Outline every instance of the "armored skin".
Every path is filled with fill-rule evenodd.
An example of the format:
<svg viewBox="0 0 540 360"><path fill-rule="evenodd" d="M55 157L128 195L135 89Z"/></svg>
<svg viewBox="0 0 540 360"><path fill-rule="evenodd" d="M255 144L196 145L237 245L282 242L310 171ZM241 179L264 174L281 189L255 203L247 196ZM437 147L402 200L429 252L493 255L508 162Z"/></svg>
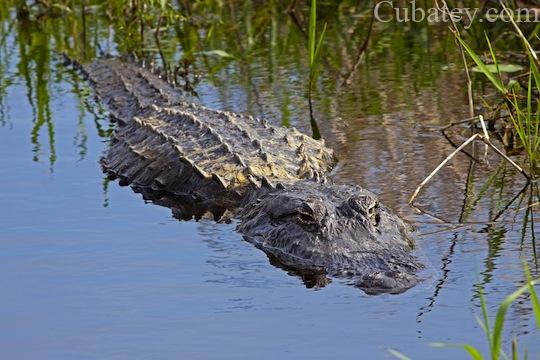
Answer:
<svg viewBox="0 0 540 360"><path fill-rule="evenodd" d="M108 58L82 65L72 62L90 82L99 101L107 107L117 127L101 161L104 171L112 178L118 178L121 185L130 185L147 199L172 209L175 218L188 219L211 212L217 220L226 212L239 220L238 231L250 242L265 252L273 263L301 276L309 286L322 286L328 282L327 276L343 279L370 294L402 292L418 283L417 273L423 266L411 253L413 245L404 222L378 201L375 195L358 186L333 184L326 175L335 164L333 152L321 141L315 140L293 129L272 126L264 120L245 115L215 110L183 100L180 92L151 72L135 65Z"/></svg>

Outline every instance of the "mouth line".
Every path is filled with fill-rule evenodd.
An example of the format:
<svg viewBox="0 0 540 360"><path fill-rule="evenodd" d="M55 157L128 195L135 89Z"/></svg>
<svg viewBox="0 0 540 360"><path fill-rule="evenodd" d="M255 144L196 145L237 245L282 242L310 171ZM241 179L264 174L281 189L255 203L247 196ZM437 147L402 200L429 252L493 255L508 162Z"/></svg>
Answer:
<svg viewBox="0 0 540 360"><path fill-rule="evenodd" d="M298 261L306 262L305 258L286 252L279 247L270 245L266 243L268 237L263 234L260 233L252 235L244 235L243 237L249 242L256 245L259 248L263 250L267 249L273 252L278 252L283 255L290 258L300 260ZM379 252L376 250L349 250L348 253L355 255L367 255L380 256ZM294 237L290 239L294 242ZM314 237L319 234L313 234ZM322 255L324 253L317 253ZM346 255L344 258L348 258ZM320 264L316 266L321 266Z"/></svg>
<svg viewBox="0 0 540 360"><path fill-rule="evenodd" d="M252 236L248 236L244 235L245 239L266 253L269 253L288 266L295 269L309 270L313 270L319 272L323 272L328 275L327 267L315 264L306 259L290 253L288 253L277 247L267 245L263 245L264 241L259 241L264 239L261 235ZM285 260L289 258L289 261Z"/></svg>

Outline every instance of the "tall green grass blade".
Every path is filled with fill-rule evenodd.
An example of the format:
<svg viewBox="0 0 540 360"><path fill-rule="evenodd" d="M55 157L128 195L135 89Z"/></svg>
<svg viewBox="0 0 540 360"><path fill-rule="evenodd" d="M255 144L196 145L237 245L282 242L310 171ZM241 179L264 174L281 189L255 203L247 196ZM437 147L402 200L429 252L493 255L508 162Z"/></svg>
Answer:
<svg viewBox="0 0 540 360"><path fill-rule="evenodd" d="M533 306L533 311L535 316L536 322L538 329L540 329L540 302L537 294L535 288L535 283L532 279L529 269L526 265L525 267L525 273L529 292L531 297L531 301Z"/></svg>
<svg viewBox="0 0 540 360"><path fill-rule="evenodd" d="M521 109L517 99L518 97L514 90L511 91L512 96L508 99L512 106L514 110L515 114L510 110L510 117L514 127L521 142L527 151L527 154L530 156L528 145L528 140L525 127L523 123L525 115Z"/></svg>
<svg viewBox="0 0 540 360"><path fill-rule="evenodd" d="M491 351L492 359L499 359L501 354L502 344L502 337L505 318L506 313L510 305L519 297L529 289L528 284L520 288L510 295L505 298L499 307L496 317L492 335L493 341L491 347Z"/></svg>
<svg viewBox="0 0 540 360"><path fill-rule="evenodd" d="M518 345L517 338L514 337L513 341L512 339L512 360L517 360L519 359L518 350Z"/></svg>
<svg viewBox="0 0 540 360"><path fill-rule="evenodd" d="M489 346L491 349L492 343L492 337L490 331L490 325L487 307L487 303L484 296L483 289L481 285L479 285L478 288L481 307L482 313L482 323L481 321L482 328L486 334L488 341Z"/></svg>
<svg viewBox="0 0 540 360"><path fill-rule="evenodd" d="M531 140L532 140L531 134L532 128L532 97L533 99L532 92L532 77L533 76L529 75L528 83L527 96L527 112L525 118L524 117L526 127L527 139L526 147L530 157L533 159L534 155L532 152Z"/></svg>
<svg viewBox="0 0 540 360"><path fill-rule="evenodd" d="M534 155L533 162L535 162L538 160L540 145L540 103L539 99L535 99L537 102L537 106L536 113L534 117L534 124L531 126L534 128L533 132L534 136L532 140L533 142L531 149ZM531 54L529 52L530 71L532 75L536 89L539 90L540 88L540 72L537 64Z"/></svg>
<svg viewBox="0 0 540 360"><path fill-rule="evenodd" d="M538 152L540 148L540 132L539 134L540 128L539 129L540 123L540 101L537 101L537 105L535 119L535 136L536 134L534 148L535 149L535 153L539 153Z"/></svg>
<svg viewBox="0 0 540 360"><path fill-rule="evenodd" d="M308 37L308 41L309 59L310 67L312 67L315 60L315 54L316 32L316 0L311 0L310 15L309 22Z"/></svg>
<svg viewBox="0 0 540 360"><path fill-rule="evenodd" d="M322 42L326 32L327 25L325 22L323 29L316 46L314 62L311 66L310 71L310 83L314 82L313 81L317 76L318 67L321 48Z"/></svg>
<svg viewBox="0 0 540 360"><path fill-rule="evenodd" d="M537 110L533 121L532 108L528 110L528 128L529 132L528 135L529 143L527 151L530 158L531 165L535 167L538 161L540 144L540 115L538 111L540 108L538 104L539 99L533 99L537 101ZM530 71L534 80L534 85L538 91L540 88L540 73L536 59L536 55L532 53L531 47L529 42L525 37L520 36L523 42L529 59L530 67ZM532 85L530 82L528 91L531 92ZM530 96L528 98L529 101Z"/></svg>
<svg viewBox="0 0 540 360"><path fill-rule="evenodd" d="M506 94L507 90L501 81L491 72L487 66L467 43L458 36L456 37L466 51L476 64L481 70L484 74L501 93Z"/></svg>
<svg viewBox="0 0 540 360"><path fill-rule="evenodd" d="M529 55L530 69L532 74L535 81L535 85L537 89L540 89L540 72L538 68L538 66L535 61L529 53Z"/></svg>
<svg viewBox="0 0 540 360"><path fill-rule="evenodd" d="M431 343L430 346L442 348L457 348L464 349L470 356L473 360L484 360L483 356L478 349L471 345L465 344L457 344L435 343Z"/></svg>
<svg viewBox="0 0 540 360"><path fill-rule="evenodd" d="M320 54L322 42L326 32L327 24L326 22L323 27L323 29L319 38L317 44L315 51L315 60L318 60Z"/></svg>
<svg viewBox="0 0 540 360"><path fill-rule="evenodd" d="M497 65L493 64L487 64L486 67L491 73L498 74L500 79L502 73L511 73L518 72L523 70L523 67L519 65L513 64L501 64L497 63ZM483 73L482 69L478 68L480 67L475 66L470 69L474 72L478 72Z"/></svg>
<svg viewBox="0 0 540 360"><path fill-rule="evenodd" d="M499 77L499 81L501 78L501 73L497 59L492 47L491 42L488 37L486 32L484 32L485 37L487 42L494 65L496 69L496 73L497 73Z"/></svg>
<svg viewBox="0 0 540 360"><path fill-rule="evenodd" d="M477 322L480 327L485 334L489 336L489 328L487 328L485 323L483 319L478 316L475 316Z"/></svg>
<svg viewBox="0 0 540 360"><path fill-rule="evenodd" d="M534 29L527 38L527 39L529 42L535 38L536 37L537 37L540 30L540 23L537 23Z"/></svg>
<svg viewBox="0 0 540 360"><path fill-rule="evenodd" d="M473 360L483 360L484 358L480 352L474 347L470 345L463 345L463 349L469 353L469 354Z"/></svg>

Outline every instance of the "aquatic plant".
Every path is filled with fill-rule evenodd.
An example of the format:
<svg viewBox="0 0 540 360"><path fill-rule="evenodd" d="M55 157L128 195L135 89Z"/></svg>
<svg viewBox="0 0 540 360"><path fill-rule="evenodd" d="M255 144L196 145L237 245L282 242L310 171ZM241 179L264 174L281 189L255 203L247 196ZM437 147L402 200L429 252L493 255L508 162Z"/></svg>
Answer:
<svg viewBox="0 0 540 360"><path fill-rule="evenodd" d="M498 2L507 13L516 33L529 64L528 80L526 85L521 85L514 77L508 81L503 77L503 73L518 71L522 68L514 64L501 64L498 60L492 44L485 30L483 35L488 47L491 64L482 58L462 36L456 22L451 21L450 30L453 33L462 55L467 82L470 113L470 118L460 122L450 124L442 129L443 135L447 128L458 124L467 123L471 125L472 135L459 146L455 146L456 150L449 155L423 180L409 199L409 204L413 205L415 199L421 190L442 167L456 155L464 150L468 145L480 140L486 145L486 150L490 148L505 161L512 165L516 170L524 176L529 184L533 183L540 173L539 163L540 159L540 78L539 61L536 53L526 36L513 19L513 15L502 0ZM475 112L470 71L465 54L468 54L476 66L472 70L483 74L502 96L502 102L494 106L489 105L484 101L487 108L497 108L499 114L504 113L508 114L499 117L511 123L519 141L518 146L514 146L513 152L519 151L525 153L528 169L518 164L521 159L515 161L492 142L487 123L483 115L475 116ZM536 186L530 185L532 197L538 197L538 190ZM449 12L449 7L445 0L441 0L443 5L439 10ZM476 125L480 125L481 130L475 131ZM538 30L534 28L532 35ZM533 231L533 243L535 242Z"/></svg>
<svg viewBox="0 0 540 360"><path fill-rule="evenodd" d="M510 306L519 298L528 292L533 309L534 316L536 320L537 328L540 329L540 305L535 287L539 281L533 281L529 269L525 267L526 284L522 286L504 299L501 303L498 308L493 326L491 326L487 308L487 303L480 285L478 290L480 298L480 303L482 311L482 317L478 319L480 325L486 336L489 347L489 356L484 357L478 349L472 345L466 344L460 345L470 356L474 360L479 360L488 359L497 360L501 358L508 358L503 349L504 342L503 339L503 331L505 323L505 316ZM511 358L515 360L519 359L519 351L518 340L514 337L511 343ZM446 344L433 344L431 345L444 347L449 346ZM527 359L527 353L525 352L524 358Z"/></svg>
<svg viewBox="0 0 540 360"><path fill-rule="evenodd" d="M460 38L458 38L462 45L481 71L486 77L503 96L505 100L503 106L508 110L511 121L528 158L531 176L538 174L538 162L540 158L540 104L538 94L540 87L540 73L537 62L533 57L536 54L531 52L525 44L529 42L524 36L519 35L524 43L529 59L529 74L524 97L521 91L521 87L514 82L505 84L502 78L501 69L496 55L493 50L490 40L486 35L491 57L494 67L491 67L483 61L479 55L464 41Z"/></svg>
<svg viewBox="0 0 540 360"><path fill-rule="evenodd" d="M317 22L317 15L316 10L317 4L316 0L311 0L308 35L308 43L309 65L310 69L308 87L308 99L311 119L313 120L312 91L313 91L314 82L317 76L320 59L321 46L326 32L327 23L324 24L323 29L318 39L316 34Z"/></svg>
<svg viewBox="0 0 540 360"><path fill-rule="evenodd" d="M476 318L486 336L489 352L488 356L484 356L478 348L469 344L460 344L432 343L431 345L435 347L446 348L461 348L467 352L471 359L476 360L483 360L485 359L498 360L502 358L509 359L508 355L504 352L504 346L503 331L506 319L506 314L511 305L518 299L528 293L529 295L537 328L540 330L540 303L535 286L539 284L538 280L533 280L530 273L529 269L526 265L524 269L526 284L522 286L505 298L498 307L493 325L492 327L489 315L487 302L484 295L482 286L478 284L478 291L480 302L482 316ZM517 360L520 358L518 340L514 337L511 342L511 360ZM398 359L405 360L410 359L404 354L393 349L389 349L389 352ZM523 359L528 359L527 351L524 351Z"/></svg>
<svg viewBox="0 0 540 360"><path fill-rule="evenodd" d="M518 82L513 79L506 83L503 79L502 73L511 65L501 65L496 55L489 37L485 34L486 39L492 64L487 64L475 50L455 32L456 38L477 66L478 71L482 73L500 93L504 99L503 108L508 111L510 118L528 159L530 176L534 177L538 175L540 156L540 78L539 61L536 53L528 39L512 18L512 13L503 2L499 2L503 9L507 12L516 31L516 35L522 44L523 50L529 61L529 69L528 80L523 90Z"/></svg>

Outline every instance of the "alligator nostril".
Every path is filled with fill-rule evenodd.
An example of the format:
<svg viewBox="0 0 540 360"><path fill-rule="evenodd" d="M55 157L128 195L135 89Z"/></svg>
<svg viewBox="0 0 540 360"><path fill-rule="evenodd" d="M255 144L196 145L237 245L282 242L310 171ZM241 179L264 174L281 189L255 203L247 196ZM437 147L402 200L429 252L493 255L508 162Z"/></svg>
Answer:
<svg viewBox="0 0 540 360"><path fill-rule="evenodd" d="M378 225L379 224L381 220L381 216L380 212L376 212L374 217L375 225Z"/></svg>
<svg viewBox="0 0 540 360"><path fill-rule="evenodd" d="M303 202L301 211L306 214L314 214L314 210L312 205L308 203L304 203Z"/></svg>
<svg viewBox="0 0 540 360"><path fill-rule="evenodd" d="M371 216L376 213L378 207L378 203L376 199L371 196L367 195L358 195L353 197L349 198L348 205L357 212Z"/></svg>

